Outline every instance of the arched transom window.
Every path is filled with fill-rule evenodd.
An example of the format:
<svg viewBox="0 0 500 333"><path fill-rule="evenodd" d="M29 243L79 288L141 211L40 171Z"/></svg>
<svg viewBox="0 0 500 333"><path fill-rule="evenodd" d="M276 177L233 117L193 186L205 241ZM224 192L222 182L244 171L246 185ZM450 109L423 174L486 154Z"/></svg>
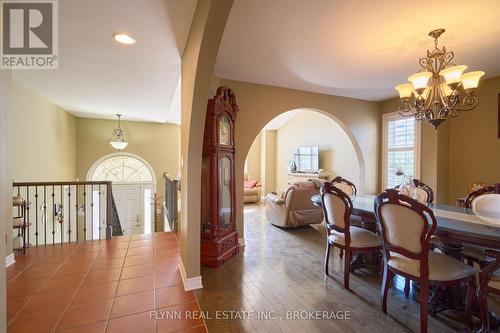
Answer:
<svg viewBox="0 0 500 333"><path fill-rule="evenodd" d="M124 155L116 155L118 156L113 156L106 159L96 166L91 176L91 181L101 181L124 182L122 183L131 182L153 182L154 180L151 170L144 162L132 156Z"/></svg>

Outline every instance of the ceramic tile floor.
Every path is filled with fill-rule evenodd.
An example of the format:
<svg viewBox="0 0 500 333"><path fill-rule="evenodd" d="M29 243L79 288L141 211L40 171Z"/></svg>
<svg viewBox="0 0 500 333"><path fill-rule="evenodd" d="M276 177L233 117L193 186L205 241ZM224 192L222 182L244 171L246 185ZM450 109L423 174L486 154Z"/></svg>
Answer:
<svg viewBox="0 0 500 333"><path fill-rule="evenodd" d="M68 332L96 333L109 332L131 333L166 332L185 332L194 333L207 332L202 319L185 319L186 311L199 311L199 306L193 292L184 292L178 267L179 257L179 249L175 234L169 233L157 233L153 235L138 235L115 237L109 241L102 241L33 247L25 256L16 257L16 263L7 269L7 317L9 333ZM181 319L161 319L159 315L151 320L151 310L165 311L180 314Z"/></svg>

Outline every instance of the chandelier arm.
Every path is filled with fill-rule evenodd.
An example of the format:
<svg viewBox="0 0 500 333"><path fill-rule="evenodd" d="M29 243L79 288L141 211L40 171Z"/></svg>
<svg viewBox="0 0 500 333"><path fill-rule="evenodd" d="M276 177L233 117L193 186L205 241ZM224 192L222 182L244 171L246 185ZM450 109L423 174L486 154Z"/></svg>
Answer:
<svg viewBox="0 0 500 333"><path fill-rule="evenodd" d="M461 102L461 105L467 106L464 108L456 108L457 111L464 112L471 111L476 108L479 104L479 99L476 95L472 93L467 93L464 97Z"/></svg>
<svg viewBox="0 0 500 333"><path fill-rule="evenodd" d="M402 99L398 107L398 113L402 116L406 117L410 116L414 116L417 112L416 108L413 106L412 105L409 100L406 100Z"/></svg>

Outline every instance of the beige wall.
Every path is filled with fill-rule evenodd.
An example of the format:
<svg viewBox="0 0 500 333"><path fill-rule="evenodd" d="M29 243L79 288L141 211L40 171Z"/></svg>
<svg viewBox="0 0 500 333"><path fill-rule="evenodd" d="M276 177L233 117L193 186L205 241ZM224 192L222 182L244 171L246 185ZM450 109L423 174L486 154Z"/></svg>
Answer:
<svg viewBox="0 0 500 333"><path fill-rule="evenodd" d="M180 171L180 166L179 159L180 126L173 124L166 124L139 122L122 121L121 126L125 133L125 137L129 144L123 151L137 155L148 162L154 170L157 182L156 191L158 196L164 197L164 188L163 173L166 172L175 177ZM106 155L117 152L108 142L112 132L117 124L115 120L110 120L79 118L77 120L77 138L76 150L78 154L76 170L77 170L77 177L81 180L86 180L87 174L92 165L99 159ZM160 222L162 217L160 213L157 220Z"/></svg>
<svg viewBox="0 0 500 333"><path fill-rule="evenodd" d="M5 140L5 151L6 161L5 165L6 177L5 186L8 198L8 208L11 204L12 189L11 185L13 181L49 181L66 180L70 181L76 179L76 118L48 100L17 82L9 79L10 87L7 99L1 98L4 104L8 99L8 105L3 120L5 131L1 130ZM7 240L6 249L8 254L12 253L12 228L9 223L6 227ZM11 209L7 209L8 215L12 213ZM4 95L7 90L1 89Z"/></svg>
<svg viewBox="0 0 500 333"><path fill-rule="evenodd" d="M478 108L468 113L462 113L456 118L449 119L436 130L427 123L422 123L421 154L421 179L435 190L437 201L442 203L455 204L457 198L465 196L468 192L470 182L484 182L489 184L500 182L500 140L497 135L499 123L498 114L498 94L500 90L500 77L495 77L481 82L477 92L480 102ZM398 99L393 99L380 103L381 113L393 112L397 109Z"/></svg>
<svg viewBox="0 0 500 333"><path fill-rule="evenodd" d="M265 195L269 193L277 191L276 184L276 162L277 158L276 149L276 144L277 132L274 130L265 130L260 133L261 141L261 170L262 192Z"/></svg>
<svg viewBox="0 0 500 333"><path fill-rule="evenodd" d="M182 162L181 211L179 229L179 238L181 254L181 273L185 281L185 287L195 288L199 287L200 269L200 237L201 177L202 148L207 99L207 94L211 94L211 88L215 85L213 73L216 58L223 32L234 0L206 0L197 2L197 4L182 57L181 74L181 158ZM193 279L198 282L187 283L187 279ZM240 184L244 180L240 177Z"/></svg>
<svg viewBox="0 0 500 333"><path fill-rule="evenodd" d="M12 200L11 196L12 192L10 181L6 171L6 154L7 148L5 130L6 132L6 116L8 105L11 82L11 72L6 70L1 70L0 73L0 231L2 229L7 243L0 247L0 273L0 332L6 332L6 281L5 263L5 256L12 253L12 226L10 222L12 217L12 210L11 208Z"/></svg>
<svg viewBox="0 0 500 333"><path fill-rule="evenodd" d="M281 113L296 109L312 109L317 110L337 120L346 131L356 148L356 153L362 162L360 166L364 179L360 180L360 191L366 193L377 193L379 186L379 144L380 122L379 103L335 96L264 85L221 79L221 83L230 87L234 90L237 102L240 108L236 122L235 142L236 146L236 182L241 184L243 180L244 162L248 152L256 136L267 123ZM243 233L243 187L237 187L237 227L240 238Z"/></svg>
<svg viewBox="0 0 500 333"><path fill-rule="evenodd" d="M288 160L293 160L294 153L297 148L306 146L319 145L320 154L319 157L319 167L325 170L332 178L336 176L341 176L352 181L358 186L360 178L360 169L355 150L350 139L342 128L332 119L320 113L312 111L305 111L298 114L277 130L276 151L276 189L284 189L288 182L287 171Z"/></svg>
<svg viewBox="0 0 500 333"><path fill-rule="evenodd" d="M500 76L486 80L481 81L477 93L480 103L477 109L471 112L460 114L458 118L450 119L449 138L449 202L454 203L456 199L467 194L470 182L482 181L491 184L500 182L500 138L498 138L499 122L498 108L500 88Z"/></svg>
<svg viewBox="0 0 500 333"><path fill-rule="evenodd" d="M8 159L7 171L12 181L50 181L75 180L76 176L76 123L75 117L45 98L13 80L10 96L10 105L6 117L7 127L6 131L8 150L7 155Z"/></svg>
<svg viewBox="0 0 500 333"><path fill-rule="evenodd" d="M245 168L246 168L245 172L247 172L251 180L260 180L261 178L261 134L259 133L252 144L249 150L245 164Z"/></svg>

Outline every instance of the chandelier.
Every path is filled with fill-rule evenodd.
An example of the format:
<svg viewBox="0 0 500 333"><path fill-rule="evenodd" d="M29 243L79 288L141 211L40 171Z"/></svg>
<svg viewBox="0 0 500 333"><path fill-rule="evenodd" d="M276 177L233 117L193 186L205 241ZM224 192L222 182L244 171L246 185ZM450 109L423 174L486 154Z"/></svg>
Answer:
<svg viewBox="0 0 500 333"><path fill-rule="evenodd" d="M458 116L459 112L473 110L478 106L479 100L475 93L479 80L485 73L481 71L475 71L467 73L463 73L468 67L464 65L457 65L452 62L455 54L451 51L447 51L445 47L438 49L438 39L445 29L432 30L428 35L434 39L434 49L427 52L427 56L419 59L419 64L422 68L415 74L411 75L408 79L411 83L400 84L394 88L399 92L400 100L398 111L402 116L413 116L418 120L428 121L435 129L449 116L454 117Z"/></svg>
<svg viewBox="0 0 500 333"><path fill-rule="evenodd" d="M118 150L121 150L125 148L128 144L128 143L124 138L124 133L120 126L120 122L121 114L117 114L118 120L118 127L113 130L113 134L111 139L109 141L112 147Z"/></svg>

